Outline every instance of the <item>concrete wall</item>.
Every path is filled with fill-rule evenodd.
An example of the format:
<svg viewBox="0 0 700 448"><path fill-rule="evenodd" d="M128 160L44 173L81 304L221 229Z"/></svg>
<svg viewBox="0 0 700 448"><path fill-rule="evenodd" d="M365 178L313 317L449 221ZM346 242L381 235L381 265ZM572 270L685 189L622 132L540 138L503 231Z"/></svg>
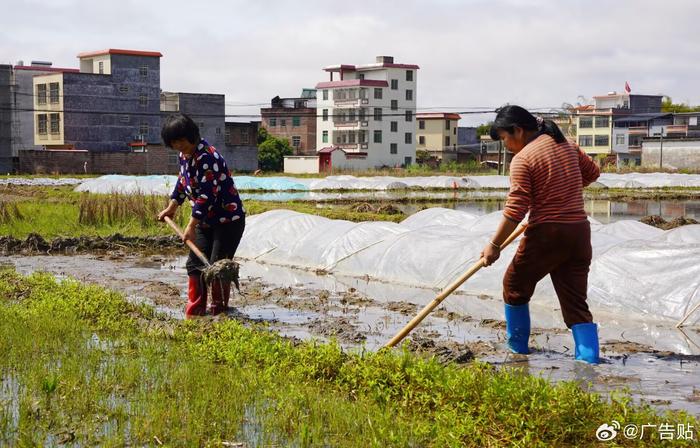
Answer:
<svg viewBox="0 0 700 448"><path fill-rule="evenodd" d="M663 158L663 168L669 168L700 170L700 139L677 139L663 141L663 148L661 151L661 143L659 139L644 139L642 146L642 165L649 167L660 167L661 155Z"/></svg>
<svg viewBox="0 0 700 448"><path fill-rule="evenodd" d="M252 172L258 169L258 150L257 146L223 146L216 148L225 159L229 168L233 172Z"/></svg>
<svg viewBox="0 0 700 448"><path fill-rule="evenodd" d="M284 156L284 172L297 174L308 173L319 173L319 156Z"/></svg>
<svg viewBox="0 0 700 448"><path fill-rule="evenodd" d="M7 173L12 171L12 124L13 120L12 101L12 67L9 65L0 65L0 173Z"/></svg>
<svg viewBox="0 0 700 448"><path fill-rule="evenodd" d="M32 174L39 173L80 174L84 173L97 174L177 174L179 166L176 152L161 146L149 146L147 152L99 152L75 150L24 150L19 153L19 172Z"/></svg>
<svg viewBox="0 0 700 448"><path fill-rule="evenodd" d="M158 57L131 56L114 54L111 58L111 75L105 75L82 73L64 73L64 103L65 143L76 149L83 149L93 151L110 151L129 150L128 144L141 134L142 126L146 127L144 135L145 142L159 143L161 122L160 109L160 61ZM146 105L140 105L139 96L145 94L147 101ZM143 65L148 68L146 77L141 75L140 70Z"/></svg>

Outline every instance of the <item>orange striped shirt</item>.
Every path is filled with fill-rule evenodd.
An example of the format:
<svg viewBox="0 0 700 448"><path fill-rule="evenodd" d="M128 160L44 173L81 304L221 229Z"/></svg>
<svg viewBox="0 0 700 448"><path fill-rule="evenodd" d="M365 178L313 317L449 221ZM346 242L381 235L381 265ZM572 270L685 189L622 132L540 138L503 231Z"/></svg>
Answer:
<svg viewBox="0 0 700 448"><path fill-rule="evenodd" d="M558 144L549 135L541 135L528 144L517 154L513 157L510 169L510 188L504 211L504 217L516 222L522 221L529 210L528 223L533 224L545 222L566 223L580 222L587 219L584 209L582 189L598 178L600 173L598 166L576 145L569 142Z"/></svg>

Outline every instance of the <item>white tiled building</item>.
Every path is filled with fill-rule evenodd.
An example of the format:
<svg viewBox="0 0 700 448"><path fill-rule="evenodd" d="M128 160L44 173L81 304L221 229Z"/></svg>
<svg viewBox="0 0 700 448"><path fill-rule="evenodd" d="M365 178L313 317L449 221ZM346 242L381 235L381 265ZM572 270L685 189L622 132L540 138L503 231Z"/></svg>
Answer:
<svg viewBox="0 0 700 448"><path fill-rule="evenodd" d="M415 120L418 65L394 63L392 56L378 56L375 64L359 65L338 65L324 68L330 75L329 81L317 83L317 147L322 171L329 168L350 169L364 169L385 166L400 166L415 163L416 141L416 125Z"/></svg>

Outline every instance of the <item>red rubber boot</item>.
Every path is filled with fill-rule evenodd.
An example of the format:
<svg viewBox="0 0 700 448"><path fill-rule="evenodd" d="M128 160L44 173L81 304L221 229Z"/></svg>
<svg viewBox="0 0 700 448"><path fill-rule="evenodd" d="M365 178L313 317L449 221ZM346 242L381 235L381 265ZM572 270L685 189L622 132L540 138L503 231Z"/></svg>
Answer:
<svg viewBox="0 0 700 448"><path fill-rule="evenodd" d="M189 275L188 294L188 301L186 305L185 314L186 319L196 316L203 316L206 314L207 288L203 280L200 275Z"/></svg>
<svg viewBox="0 0 700 448"><path fill-rule="evenodd" d="M211 304L209 310L211 315L216 315L225 312L227 308L228 299L227 288L230 292L230 286L226 288L219 279L214 279L216 280L212 281L211 288L212 295Z"/></svg>

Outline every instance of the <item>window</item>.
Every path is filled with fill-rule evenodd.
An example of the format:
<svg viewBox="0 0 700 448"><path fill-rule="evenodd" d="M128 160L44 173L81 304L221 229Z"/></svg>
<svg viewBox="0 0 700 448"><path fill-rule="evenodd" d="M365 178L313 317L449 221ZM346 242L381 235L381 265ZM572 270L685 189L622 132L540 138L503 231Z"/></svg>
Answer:
<svg viewBox="0 0 700 448"><path fill-rule="evenodd" d="M390 154L397 154L398 152L398 147L397 143L391 143L390 146Z"/></svg>
<svg viewBox="0 0 700 448"><path fill-rule="evenodd" d="M59 134L60 132L60 117L58 113L54 113L50 114L50 130L51 134Z"/></svg>
<svg viewBox="0 0 700 448"><path fill-rule="evenodd" d="M382 109L380 108L374 108L374 120L377 121L381 121L382 119Z"/></svg>
<svg viewBox="0 0 700 448"><path fill-rule="evenodd" d="M37 117L38 120L37 125L38 130L38 134L42 135L46 135L47 133L47 115L45 114L39 114Z"/></svg>
<svg viewBox="0 0 700 448"><path fill-rule="evenodd" d="M374 135L373 142L376 143L382 143L382 131L380 130L376 130L374 131Z"/></svg>
<svg viewBox="0 0 700 448"><path fill-rule="evenodd" d="M104 74L104 63L103 61L99 61L98 64L98 73L100 74Z"/></svg>
<svg viewBox="0 0 700 448"><path fill-rule="evenodd" d="M231 144L231 129L228 127L226 127L224 133L224 137L226 145L227 144Z"/></svg>
<svg viewBox="0 0 700 448"><path fill-rule="evenodd" d="M616 137L616 145L624 145L625 143L625 135L623 134L617 134Z"/></svg>
<svg viewBox="0 0 700 448"><path fill-rule="evenodd" d="M328 143L328 131L326 130L325 129L322 133L322 143Z"/></svg>
<svg viewBox="0 0 700 448"><path fill-rule="evenodd" d="M407 90L406 89L405 95L405 99L408 101L412 101L413 99L413 90L409 90L411 89Z"/></svg>
<svg viewBox="0 0 700 448"><path fill-rule="evenodd" d="M129 86L127 85L122 85L119 87L119 91L122 93L126 93L129 92Z"/></svg>
<svg viewBox="0 0 700 448"><path fill-rule="evenodd" d="M142 107L146 107L148 103L148 100L147 95L143 94L140 94L139 97L139 105Z"/></svg>
<svg viewBox="0 0 700 448"><path fill-rule="evenodd" d="M407 70L406 73L406 81L413 81L413 71L411 70Z"/></svg>
<svg viewBox="0 0 700 448"><path fill-rule="evenodd" d="M250 143L249 138L249 131L247 128L241 130L241 143L245 144L249 144Z"/></svg>
<svg viewBox="0 0 700 448"><path fill-rule="evenodd" d="M698 124L698 117L689 117L689 120L688 125L691 126L697 126Z"/></svg>
<svg viewBox="0 0 700 448"><path fill-rule="evenodd" d="M596 147L601 146L608 146L609 144L609 136L607 135L596 135L595 138L595 145Z"/></svg>
<svg viewBox="0 0 700 448"><path fill-rule="evenodd" d="M328 100L329 98L329 94L328 90L323 90L322 92L322 96L323 100Z"/></svg>
<svg viewBox="0 0 700 448"><path fill-rule="evenodd" d="M55 82L49 84L49 99L52 104L55 104L59 102L59 83Z"/></svg>
<svg viewBox="0 0 700 448"><path fill-rule="evenodd" d="M221 133L221 128L219 127L218 126L215 130L215 134L218 135L222 134Z"/></svg>
<svg viewBox="0 0 700 448"><path fill-rule="evenodd" d="M365 108L361 108L360 110L359 108L359 120L362 121L366 121L367 117L367 111Z"/></svg>
<svg viewBox="0 0 700 448"><path fill-rule="evenodd" d="M130 116L128 115L121 115L120 118L120 122L123 123L129 123L130 121Z"/></svg>
<svg viewBox="0 0 700 448"><path fill-rule="evenodd" d="M409 110L405 111L405 119L408 123L409 122L413 120L413 112L412 110Z"/></svg>
<svg viewBox="0 0 700 448"><path fill-rule="evenodd" d="M412 133L408 132L410 133L405 133L405 143L407 144L411 144L412 142Z"/></svg>
<svg viewBox="0 0 700 448"><path fill-rule="evenodd" d="M143 78L147 78L148 74L148 67L146 66L141 66L140 69L140 76Z"/></svg>
<svg viewBox="0 0 700 448"><path fill-rule="evenodd" d="M322 120L324 121L328 121L328 109L323 109L322 112Z"/></svg>
<svg viewBox="0 0 700 448"><path fill-rule="evenodd" d="M365 75L363 74L359 74L359 78L360 80L364 80L365 79Z"/></svg>
<svg viewBox="0 0 700 448"><path fill-rule="evenodd" d="M142 122L140 125L139 130L139 134L145 136L147 135L149 131L149 127L148 123Z"/></svg>
<svg viewBox="0 0 700 448"><path fill-rule="evenodd" d="M393 132L397 132L398 130L398 122L394 121L393 120L390 124L390 131Z"/></svg>
<svg viewBox="0 0 700 448"><path fill-rule="evenodd" d="M398 100L391 100L391 110L398 110Z"/></svg>
<svg viewBox="0 0 700 448"><path fill-rule="evenodd" d="M276 127L277 125L277 119L275 118L269 118L269 123L270 127Z"/></svg>
<svg viewBox="0 0 700 448"><path fill-rule="evenodd" d="M425 145L425 136L420 136L419 135L418 140L419 145Z"/></svg>
<svg viewBox="0 0 700 448"><path fill-rule="evenodd" d="M299 136L292 136L292 146L296 147L294 148L299 148L301 145L301 137Z"/></svg>
<svg viewBox="0 0 700 448"><path fill-rule="evenodd" d="M590 135L580 135L579 138L579 146L583 147L587 147L592 146L593 142L593 137Z"/></svg>
<svg viewBox="0 0 700 448"><path fill-rule="evenodd" d="M37 94L36 92L37 100L37 104L41 105L46 104L47 100L47 88L46 84L38 84L37 87Z"/></svg>
<svg viewBox="0 0 700 448"><path fill-rule="evenodd" d="M412 157L408 156L404 158L404 165L407 166L411 165L412 163Z"/></svg>
<svg viewBox="0 0 700 448"><path fill-rule="evenodd" d="M391 90L398 90L398 79L392 79L391 82Z"/></svg>
<svg viewBox="0 0 700 448"><path fill-rule="evenodd" d="M601 117L595 117L595 127L598 128L605 128L609 127L609 117L605 116Z"/></svg>
<svg viewBox="0 0 700 448"><path fill-rule="evenodd" d="M199 122L198 125L199 129L203 131L205 126L204 122Z"/></svg>
<svg viewBox="0 0 700 448"><path fill-rule="evenodd" d="M300 125L300 117L298 116L294 116L292 119L292 127L299 127Z"/></svg>
<svg viewBox="0 0 700 448"><path fill-rule="evenodd" d="M280 119L280 127L286 127L286 119Z"/></svg>
<svg viewBox="0 0 700 448"><path fill-rule="evenodd" d="M425 121L423 120L419 120L419 129L425 129Z"/></svg>
<svg viewBox="0 0 700 448"><path fill-rule="evenodd" d="M445 125L445 129L448 130L451 128L451 122L450 120L446 120Z"/></svg>
<svg viewBox="0 0 700 448"><path fill-rule="evenodd" d="M451 142L450 143L450 138L451 137L447 136L445 138L445 147L450 146Z"/></svg>
<svg viewBox="0 0 700 448"><path fill-rule="evenodd" d="M375 88L374 91L374 99L382 99L382 89L380 88Z"/></svg>
<svg viewBox="0 0 700 448"><path fill-rule="evenodd" d="M591 117L580 117L579 120L579 128L592 128L593 126L593 118Z"/></svg>

